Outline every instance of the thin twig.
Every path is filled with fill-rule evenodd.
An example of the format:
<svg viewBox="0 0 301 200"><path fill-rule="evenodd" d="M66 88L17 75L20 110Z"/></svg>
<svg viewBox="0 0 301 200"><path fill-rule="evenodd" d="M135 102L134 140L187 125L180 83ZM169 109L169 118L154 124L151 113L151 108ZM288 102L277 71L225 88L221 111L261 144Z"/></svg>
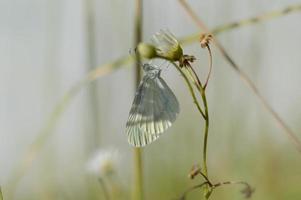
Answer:
<svg viewBox="0 0 301 200"><path fill-rule="evenodd" d="M206 47L208 51L209 57L209 70L205 83L203 87L204 89L205 90L208 84L210 77L212 69L212 53L209 45L207 43Z"/></svg>
<svg viewBox="0 0 301 200"><path fill-rule="evenodd" d="M225 49L212 33L213 37L213 44L218 48L222 55L228 62L233 69L237 72L240 77L252 91L258 98L262 104L265 109L271 114L276 121L277 123L284 131L292 141L295 145L297 149L301 152L301 142L297 136L295 134L279 115L276 112L262 95L256 86L248 76L246 73L245 74L233 59L232 59ZM179 1L185 10L193 20L198 26L199 28L208 33L210 33L209 29L207 27L200 19L192 9L187 3L186 0L179 0ZM247 24L251 22L252 20L253 19L253 21L260 21L260 19L266 20L272 17L279 16L283 15L294 10L298 10L301 9L301 8L300 4L296 7L292 6L287 8L280 13L275 12L267 15L262 15L256 18L251 18L250 20L245 20L243 24Z"/></svg>
<svg viewBox="0 0 301 200"><path fill-rule="evenodd" d="M208 181L208 184L211 188L213 185L206 175L202 172L200 170L199 174L206 180L207 183Z"/></svg>
<svg viewBox="0 0 301 200"><path fill-rule="evenodd" d="M244 185L250 187L251 187L247 182L241 181L223 181L225 182L220 182L212 185L212 187L216 188L217 187L223 186L224 185L239 184Z"/></svg>
<svg viewBox="0 0 301 200"><path fill-rule="evenodd" d="M206 119L206 117L203 110L202 109L199 103L192 86L190 82L188 77L187 77L183 71L176 63L172 62L171 62L181 74L184 79L187 86L188 87L193 99L193 101L197 107L198 110L204 119Z"/></svg>
<svg viewBox="0 0 301 200"><path fill-rule="evenodd" d="M300 4L291 5L278 10L270 11L264 13L256 16L241 20L232 22L222 25L216 27L212 29L211 34L216 35L232 30L259 23L287 15L296 12L300 12L301 10L301 4L299 3ZM197 33L191 35L180 38L179 42L180 41L181 45L188 45L193 43L199 40L200 35L201 34Z"/></svg>
<svg viewBox="0 0 301 200"><path fill-rule="evenodd" d="M209 183L207 182L203 182L203 183L193 186L189 188L185 191L183 193L179 199L180 200L185 200L187 195L192 191L196 189L201 188L207 184Z"/></svg>
<svg viewBox="0 0 301 200"><path fill-rule="evenodd" d="M241 181L223 181L225 182L220 182L215 184L211 186L212 190L216 189L215 188L227 185L232 185L236 184L240 185L244 185L246 187L240 192L244 194L246 198L250 198L254 192L256 190L250 186L247 182Z"/></svg>
<svg viewBox="0 0 301 200"><path fill-rule="evenodd" d="M220 182L215 184L211 184L209 181L205 181L200 184L193 186L189 188L185 191L183 193L178 199L181 200L185 200L187 195L192 191L199 188L203 188L202 187L207 185L210 189L211 192L218 187L224 186L227 185L231 185L238 184L243 185L246 187L241 191L246 197L247 198L251 197L252 193L254 192L254 188L251 187L247 182L241 181L228 181Z"/></svg>

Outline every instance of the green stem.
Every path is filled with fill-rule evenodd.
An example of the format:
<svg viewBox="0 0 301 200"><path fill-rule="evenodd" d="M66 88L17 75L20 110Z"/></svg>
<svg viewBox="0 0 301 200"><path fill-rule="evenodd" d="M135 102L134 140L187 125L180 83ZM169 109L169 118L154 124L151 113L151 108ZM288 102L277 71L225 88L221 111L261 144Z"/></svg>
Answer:
<svg viewBox="0 0 301 200"><path fill-rule="evenodd" d="M190 65L187 68L190 76L193 80L202 98L204 106L204 112L201 110L197 100L190 82L188 78L180 67L174 63L172 63L181 74L184 78L187 84L198 109L203 117L205 121L204 137L203 144L203 162L202 173L207 179L208 180L207 157L207 145L208 141L209 123L209 116L207 100L205 90L203 87L201 82L196 73ZM205 195L209 197L210 193L208 186L205 186Z"/></svg>
<svg viewBox="0 0 301 200"><path fill-rule="evenodd" d="M185 81L188 87L194 102L198 110L205 120L205 117L206 119L205 114L200 105L196 97L195 93L191 84L188 77L186 75L178 65L173 62L171 62L181 74Z"/></svg>
<svg viewBox="0 0 301 200"><path fill-rule="evenodd" d="M143 198L143 172L142 153L142 149L140 148L135 148L134 151L134 166L135 164L134 171L134 182L133 199L136 200L142 200ZM142 39L142 0L135 0L135 21L134 32L135 36L134 41L134 47L138 46ZM139 84L141 80L141 70L140 61L141 59L139 54L137 52L136 57L136 61L135 74L136 80L135 85L135 89L138 88Z"/></svg>
<svg viewBox="0 0 301 200"><path fill-rule="evenodd" d="M202 172L209 180L208 176L207 161L207 146L208 142L209 124L209 116L207 100L205 90L202 86L202 84L200 84L198 89L201 95L203 102L205 110L205 117L206 115L205 122L204 134L203 145L203 163ZM210 186L209 188L207 184L205 187L205 198L208 199L211 193Z"/></svg>
<svg viewBox="0 0 301 200"><path fill-rule="evenodd" d="M209 181L208 177L207 162L207 145L208 141L209 123L209 116L207 100L205 90L202 85L202 84L196 73L193 69L191 65L188 65L186 69L188 70L189 76L192 79L201 95L204 106L204 113L200 108L193 89L188 77L186 75L182 70L186 68L181 68L173 62L172 63L181 74L185 80L189 88L191 94L195 102L198 109L203 117L205 121L204 137L203 144L203 162L202 173ZM205 187L205 197L208 199L211 193L211 190L209 190L209 186L207 184Z"/></svg>
<svg viewBox="0 0 301 200"><path fill-rule="evenodd" d="M219 30L212 31L213 43L221 53L222 55L227 61L230 65L237 73L240 77L247 85L257 97L260 101L265 109L271 114L276 121L280 128L282 128L295 145L297 150L301 152L301 141L293 131L270 105L260 92L253 81L249 77L245 72L241 70L241 67L237 65L237 64L228 53L219 41L214 37L214 31L217 33L222 30L227 30L236 27L255 23L269 19L279 16L285 15L290 12L300 10L301 8L301 4L290 6L284 9L279 11L275 11L254 17L246 20L240 21L240 24L234 23L228 25L223 27ZM207 27L188 4L185 0L180 0L181 5L183 6L191 18L197 25L200 29L208 33L211 31Z"/></svg>
<svg viewBox="0 0 301 200"><path fill-rule="evenodd" d="M203 89L200 90L200 91L204 105L205 109L205 117L206 115L205 124L204 134L203 153L203 166L202 171L207 178L208 178L207 161L207 145L208 141L209 123L209 117L207 101L206 95Z"/></svg>
<svg viewBox="0 0 301 200"><path fill-rule="evenodd" d="M209 116L207 100L205 90L200 80L191 65L188 65L187 68L189 70L190 74L193 78L196 86L201 95L204 107L205 115L204 119L205 121L204 135L203 144L203 163L202 172L207 178L209 180L208 176L207 159L207 146L208 142L209 124ZM212 190L209 190L208 184L206 187L205 185L205 195L206 199L208 199L210 195Z"/></svg>

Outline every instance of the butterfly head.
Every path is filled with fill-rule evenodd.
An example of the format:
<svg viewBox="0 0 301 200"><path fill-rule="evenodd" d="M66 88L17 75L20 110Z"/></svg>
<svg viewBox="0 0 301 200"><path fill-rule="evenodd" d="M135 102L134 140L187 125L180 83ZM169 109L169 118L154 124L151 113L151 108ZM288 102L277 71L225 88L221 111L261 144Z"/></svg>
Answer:
<svg viewBox="0 0 301 200"><path fill-rule="evenodd" d="M155 65L152 65L147 63L143 65L143 69L147 75L154 77L159 75L161 71L161 69Z"/></svg>

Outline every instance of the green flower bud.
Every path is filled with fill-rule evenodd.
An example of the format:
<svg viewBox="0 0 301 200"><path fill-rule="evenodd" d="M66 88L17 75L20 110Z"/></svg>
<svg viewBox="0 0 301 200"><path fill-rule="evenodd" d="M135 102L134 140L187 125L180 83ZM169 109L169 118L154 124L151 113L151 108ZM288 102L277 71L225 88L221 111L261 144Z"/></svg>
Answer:
<svg viewBox="0 0 301 200"><path fill-rule="evenodd" d="M155 47L153 45L145 43L139 43L137 47L137 50L139 54L140 55L145 58L150 59L155 58L157 55Z"/></svg>
<svg viewBox="0 0 301 200"><path fill-rule="evenodd" d="M183 56L183 51L179 43L176 38L173 34L166 30L166 31L161 30L161 31L155 34L152 39L153 42L156 47L157 51L157 55L158 55L172 61L179 61Z"/></svg>

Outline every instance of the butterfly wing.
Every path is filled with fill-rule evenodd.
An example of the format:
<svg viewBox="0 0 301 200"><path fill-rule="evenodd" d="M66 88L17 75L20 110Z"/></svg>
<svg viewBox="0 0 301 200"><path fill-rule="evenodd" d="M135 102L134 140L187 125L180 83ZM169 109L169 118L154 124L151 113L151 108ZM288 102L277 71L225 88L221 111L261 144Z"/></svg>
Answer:
<svg viewBox="0 0 301 200"><path fill-rule="evenodd" d="M175 96L164 80L159 76L152 78L146 75L141 83L138 88L130 113L126 128L129 143L134 146L139 147L144 146L152 142L158 138L165 130L169 128L176 119L177 115L179 112L179 104Z"/></svg>

